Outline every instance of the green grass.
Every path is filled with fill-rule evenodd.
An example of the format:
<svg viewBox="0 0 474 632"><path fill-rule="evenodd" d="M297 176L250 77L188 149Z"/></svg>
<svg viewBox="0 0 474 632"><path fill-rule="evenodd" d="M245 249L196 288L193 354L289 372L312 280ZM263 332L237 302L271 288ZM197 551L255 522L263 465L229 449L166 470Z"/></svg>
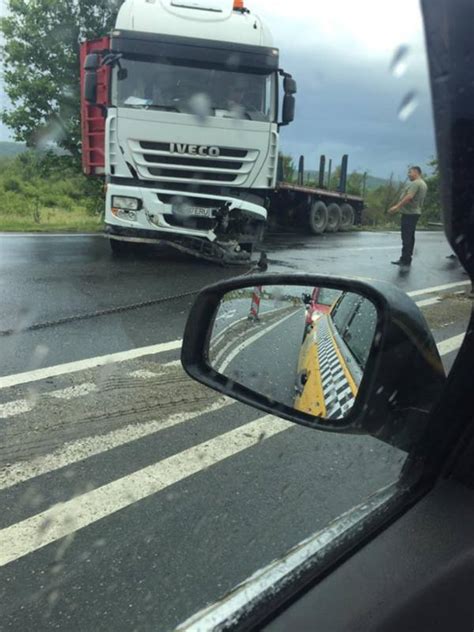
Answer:
<svg viewBox="0 0 474 632"><path fill-rule="evenodd" d="M41 207L36 217L34 213L23 214L15 213L0 213L0 231L9 232L98 232L102 230L103 224L102 217L97 215L91 215L82 209L66 210L55 208L47 208Z"/></svg>

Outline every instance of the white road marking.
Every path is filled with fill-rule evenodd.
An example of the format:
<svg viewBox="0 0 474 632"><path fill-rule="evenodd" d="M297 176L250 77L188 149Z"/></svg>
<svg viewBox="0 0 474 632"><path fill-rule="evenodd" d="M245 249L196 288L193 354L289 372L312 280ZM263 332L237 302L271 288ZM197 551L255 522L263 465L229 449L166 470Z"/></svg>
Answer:
<svg viewBox="0 0 474 632"><path fill-rule="evenodd" d="M0 530L0 567L32 553L93 523L163 490L170 486L252 447L257 445L261 442L286 430L294 424L268 415L230 431L144 468L51 508L4 529Z"/></svg>
<svg viewBox="0 0 474 632"><path fill-rule="evenodd" d="M129 372L129 376L133 378L144 379L151 379L155 378L160 374L157 372L155 372L147 370L137 370L130 373Z"/></svg>
<svg viewBox="0 0 474 632"><path fill-rule="evenodd" d="M434 305L440 302L440 297L433 297L435 298L426 299L419 301L416 302L416 305L420 308L429 306Z"/></svg>
<svg viewBox="0 0 474 632"><path fill-rule="evenodd" d="M437 286L435 286L418 290L407 292L408 296L412 297L420 296L426 294L438 292L451 289L455 287L466 286L470 286L472 282L468 281L458 281L460 282L455 282Z"/></svg>
<svg viewBox="0 0 474 632"><path fill-rule="evenodd" d="M67 401L76 398L85 396L98 391L99 389L94 383L83 383L73 386L58 390L42 393L29 399L22 399L0 404L0 419L5 419L32 411L40 400L50 397Z"/></svg>
<svg viewBox="0 0 474 632"><path fill-rule="evenodd" d="M161 364L162 368L175 367L181 367L182 365L181 360L175 360L162 365Z"/></svg>
<svg viewBox="0 0 474 632"><path fill-rule="evenodd" d="M88 437L67 443L51 453L34 458L28 461L11 464L0 469L0 490L6 489L17 484L73 464L90 457L95 456L168 428L179 425L199 417L222 409L237 402L226 398L222 398L213 404L194 412L174 414L163 419L154 420L141 424L132 424L123 428L112 431L107 434Z"/></svg>
<svg viewBox="0 0 474 632"><path fill-rule="evenodd" d="M0 405L0 419L3 419L18 415L23 414L32 410L34 406L34 402L22 399L8 402Z"/></svg>
<svg viewBox="0 0 474 632"><path fill-rule="evenodd" d="M220 343L224 337L227 332L236 325L245 321L249 320L249 315L250 311L249 309L249 313L245 316L233 322L220 331L211 341L212 345L216 345ZM269 311L265 310L260 313L261 316L267 316L280 311L285 311L287 308L287 306L284 307L276 308L268 310ZM219 360L216 358L216 362Z"/></svg>
<svg viewBox="0 0 474 632"><path fill-rule="evenodd" d="M65 388L60 390L50 392L45 394L45 395L64 400L68 400L88 395L99 390L99 389L95 384L91 383L83 383L74 386Z"/></svg>
<svg viewBox="0 0 474 632"><path fill-rule="evenodd" d="M246 348L287 320L297 314L301 315L300 311L296 311L283 318L279 321L268 327L251 337L246 340L239 345L230 353L217 370L222 374L225 370L234 359L239 354Z"/></svg>
<svg viewBox="0 0 474 632"><path fill-rule="evenodd" d="M180 349L182 344L182 340L175 340L175 341L149 346L111 354L39 369L12 375L0 377L0 389L6 388L36 381L38 381L97 367L113 363L117 363L166 352Z"/></svg>
<svg viewBox="0 0 474 632"><path fill-rule="evenodd" d="M448 354L459 349L461 346L465 337L465 333L461 334L442 341L437 344L438 350L441 356L447 355Z"/></svg>

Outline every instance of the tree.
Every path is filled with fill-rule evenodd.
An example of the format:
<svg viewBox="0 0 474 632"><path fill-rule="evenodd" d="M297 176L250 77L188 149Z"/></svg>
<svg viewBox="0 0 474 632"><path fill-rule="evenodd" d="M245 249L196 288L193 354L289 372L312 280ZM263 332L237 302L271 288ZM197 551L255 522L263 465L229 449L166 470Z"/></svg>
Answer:
<svg viewBox="0 0 474 632"><path fill-rule="evenodd" d="M77 158L80 154L80 140L79 43L82 39L102 36L113 27L120 0L9 0L9 14L0 20L0 31L5 41L3 48L4 82L12 107L0 113L1 119L13 132L16 140L33 147L42 139L53 141Z"/></svg>
<svg viewBox="0 0 474 632"><path fill-rule="evenodd" d="M442 210L441 199L440 182L439 167L437 159L433 158L428 164L431 169L431 175L424 177L428 187L427 195L425 200L423 213L424 219L428 222L442 222Z"/></svg>
<svg viewBox="0 0 474 632"><path fill-rule="evenodd" d="M398 201L404 186L404 183L394 180L393 173L387 182L373 190L369 191L366 197L366 205L363 216L363 223L375 226L395 223L397 220L397 216L390 216L386 213L390 207Z"/></svg>
<svg viewBox="0 0 474 632"><path fill-rule="evenodd" d="M283 181L287 182L293 182L295 178L296 167L293 159L291 155L284 154L280 152L279 155L279 160L281 163Z"/></svg>

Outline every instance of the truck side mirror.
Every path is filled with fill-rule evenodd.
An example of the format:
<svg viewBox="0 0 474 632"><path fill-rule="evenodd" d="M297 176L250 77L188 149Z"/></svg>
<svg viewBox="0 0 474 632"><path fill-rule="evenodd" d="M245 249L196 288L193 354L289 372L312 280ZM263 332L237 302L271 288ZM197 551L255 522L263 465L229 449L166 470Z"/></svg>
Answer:
<svg viewBox="0 0 474 632"><path fill-rule="evenodd" d="M285 76L283 84L283 86L285 94L289 95L293 95L297 93L297 84L293 77L289 76Z"/></svg>
<svg viewBox="0 0 474 632"><path fill-rule="evenodd" d="M285 94L283 102L283 106L282 121L281 125L288 125L294 120L295 116L295 106L296 102L294 96L289 94Z"/></svg>
<svg viewBox="0 0 474 632"><path fill-rule="evenodd" d="M97 99L97 74L95 70L93 71L87 71L85 75L84 84L84 99L90 103L96 103Z"/></svg>
<svg viewBox="0 0 474 632"><path fill-rule="evenodd" d="M86 56L84 64L85 75L84 80L84 99L90 103L95 103L97 99L97 69L100 64L100 54L92 53Z"/></svg>

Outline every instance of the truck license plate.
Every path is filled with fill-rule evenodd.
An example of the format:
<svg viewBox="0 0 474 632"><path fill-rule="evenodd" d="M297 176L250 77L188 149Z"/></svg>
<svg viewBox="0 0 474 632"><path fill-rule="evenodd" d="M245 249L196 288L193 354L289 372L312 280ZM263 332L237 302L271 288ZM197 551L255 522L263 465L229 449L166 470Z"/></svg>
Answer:
<svg viewBox="0 0 474 632"><path fill-rule="evenodd" d="M213 215L213 211L216 210L212 208L196 207L190 207L187 209L187 213L192 216L201 217L211 218Z"/></svg>

